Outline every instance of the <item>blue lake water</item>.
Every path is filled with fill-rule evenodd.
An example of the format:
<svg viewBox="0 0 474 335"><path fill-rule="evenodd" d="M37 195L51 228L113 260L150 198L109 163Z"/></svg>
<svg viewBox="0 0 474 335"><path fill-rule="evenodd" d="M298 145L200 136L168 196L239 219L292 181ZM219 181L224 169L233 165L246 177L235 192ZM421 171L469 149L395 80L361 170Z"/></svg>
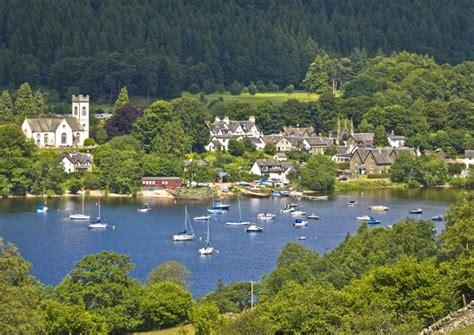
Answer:
<svg viewBox="0 0 474 335"><path fill-rule="evenodd" d="M170 237L182 229L184 220L184 208L186 204L190 216L205 215L208 202L178 202L166 200L147 200L154 210L143 215L135 211L142 203L141 199L110 198L101 200L102 217L116 229L96 230L87 229L87 222L71 221L67 218L70 213L80 212L82 198L65 198L49 199L48 204L50 209L47 213L39 214L34 210L39 199L0 199L0 236L17 245L22 255L33 264L31 272L44 284L56 284L74 268L75 263L88 254L109 250L129 255L136 268L131 274L145 283L148 272L165 261L175 260L184 264L192 271L190 288L195 296L199 296L215 288L217 280L221 279L227 284L234 281L256 281L274 268L276 259L282 247L289 241L294 241L323 254L335 247L350 233L355 233L360 223L354 218L365 214L372 215L383 222L377 227L387 227L404 218L429 219L435 215L444 214L448 206L456 197L456 192L443 190L378 191L361 192L338 195L327 201L296 200L288 198L255 199L241 198L242 219L256 222L257 213L266 212L277 214L276 220L257 223L265 228L262 233L252 234L246 233L243 227L226 226L224 222L239 219L237 200L230 200L231 207L229 213L213 216L210 225L211 242L218 252L206 257L198 255L198 249L204 246L207 226L206 222L192 222L196 237L192 242L173 242ZM309 214L314 212L322 218L317 221L310 221L308 227L296 228L292 226L293 218L287 214L279 214L280 209L290 202L297 202ZM96 199L86 199L85 214L97 214ZM389 212L371 213L368 206L382 204L390 208ZM422 215L409 215L407 210L419 207L425 211ZM347 207L348 200L356 200L359 206ZM439 232L443 227L443 223L435 223ZM306 240L298 241L297 236L306 236Z"/></svg>

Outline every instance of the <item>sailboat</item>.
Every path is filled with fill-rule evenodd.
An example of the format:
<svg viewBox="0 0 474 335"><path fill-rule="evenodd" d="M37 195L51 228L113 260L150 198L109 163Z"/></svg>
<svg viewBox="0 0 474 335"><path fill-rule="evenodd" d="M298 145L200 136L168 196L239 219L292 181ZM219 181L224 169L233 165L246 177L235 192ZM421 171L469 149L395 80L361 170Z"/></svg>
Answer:
<svg viewBox="0 0 474 335"><path fill-rule="evenodd" d="M242 220L241 213L240 196L238 199L239 216L239 220L237 221L226 222L226 225L242 226L246 226L251 225L251 222L243 222Z"/></svg>
<svg viewBox="0 0 474 335"><path fill-rule="evenodd" d="M149 204L145 203L144 203L142 207L137 209L137 212L140 213L147 213L151 211L152 209L152 208Z"/></svg>
<svg viewBox="0 0 474 335"><path fill-rule="evenodd" d="M205 247L199 249L199 254L203 256L212 254L214 250L214 249L210 244L210 239L209 224L209 220L207 223L207 234L206 243Z"/></svg>
<svg viewBox="0 0 474 335"><path fill-rule="evenodd" d="M212 204L211 208L208 208L207 211L210 214L224 214L226 210L227 209L216 207L216 205L214 201L214 197L213 197L212 202Z"/></svg>
<svg viewBox="0 0 474 335"><path fill-rule="evenodd" d="M85 215L84 212L84 204L85 192L83 192L82 199L82 210L81 214L70 214L69 217L70 220L88 220L90 219L90 215Z"/></svg>
<svg viewBox="0 0 474 335"><path fill-rule="evenodd" d="M48 210L46 198L44 195L44 191L43 194L43 203L38 205L37 204L36 211L38 213L46 213Z"/></svg>
<svg viewBox="0 0 474 335"><path fill-rule="evenodd" d="M187 206L185 206L184 228L184 230L172 236L173 241L189 241L194 239L194 233L191 222L187 210ZM190 232L188 234L188 224L189 226L189 230Z"/></svg>
<svg viewBox="0 0 474 335"><path fill-rule="evenodd" d="M88 224L87 228L88 227L90 229L103 229L107 228L108 224L103 222L102 223L101 213L100 200L99 198L98 205L98 215L96 219L93 223Z"/></svg>

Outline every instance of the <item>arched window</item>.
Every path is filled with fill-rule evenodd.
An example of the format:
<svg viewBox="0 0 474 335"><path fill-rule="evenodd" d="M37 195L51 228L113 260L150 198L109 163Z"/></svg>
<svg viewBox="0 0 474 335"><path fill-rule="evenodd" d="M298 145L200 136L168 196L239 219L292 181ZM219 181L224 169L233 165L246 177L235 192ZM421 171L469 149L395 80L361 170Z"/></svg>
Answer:
<svg viewBox="0 0 474 335"><path fill-rule="evenodd" d="M76 143L80 143L80 133L76 133L76 138L75 139Z"/></svg>
<svg viewBox="0 0 474 335"><path fill-rule="evenodd" d="M75 117L78 113L78 108L76 105L74 108L74 115Z"/></svg>
<svg viewBox="0 0 474 335"><path fill-rule="evenodd" d="M48 134L44 134L44 144L46 147L49 143L48 138Z"/></svg>
<svg viewBox="0 0 474 335"><path fill-rule="evenodd" d="M66 133L62 133L61 138L61 144L66 144L67 142L67 137Z"/></svg>
<svg viewBox="0 0 474 335"><path fill-rule="evenodd" d="M86 116L87 112L86 108L84 105L82 108L82 115L85 116Z"/></svg>

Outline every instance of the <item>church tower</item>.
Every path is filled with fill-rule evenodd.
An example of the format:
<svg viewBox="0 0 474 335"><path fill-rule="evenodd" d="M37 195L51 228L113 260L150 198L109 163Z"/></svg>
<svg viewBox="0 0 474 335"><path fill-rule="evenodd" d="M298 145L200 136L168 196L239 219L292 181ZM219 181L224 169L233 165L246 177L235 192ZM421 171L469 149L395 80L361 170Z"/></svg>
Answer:
<svg viewBox="0 0 474 335"><path fill-rule="evenodd" d="M83 139L89 138L89 95L85 96L81 95L78 96L72 95L72 116L77 119L84 130L85 131L85 135Z"/></svg>

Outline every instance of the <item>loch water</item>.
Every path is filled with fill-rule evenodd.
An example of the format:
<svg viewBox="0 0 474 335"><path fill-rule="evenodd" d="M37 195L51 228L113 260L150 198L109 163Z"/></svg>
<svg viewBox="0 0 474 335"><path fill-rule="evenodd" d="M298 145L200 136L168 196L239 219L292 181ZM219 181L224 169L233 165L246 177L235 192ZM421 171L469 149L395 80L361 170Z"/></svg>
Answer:
<svg viewBox="0 0 474 335"><path fill-rule="evenodd" d="M227 226L224 222L239 220L237 199L227 201L232 205L226 214L212 216L210 223L210 239L217 252L209 256L200 256L197 250L205 245L207 221L192 222L196 237L191 242L173 242L170 236L182 230L184 222L184 207L187 206L190 217L205 215L209 202L189 202L164 199L146 199L153 208L152 212L141 214L135 210L143 205L143 199L133 198L101 198L102 217L110 226L104 230L87 230L88 222L68 220L69 213L81 213L81 197L54 198L48 200L49 212L41 214L34 212L39 199L31 198L12 198L0 200L0 237L15 244L23 257L33 264L31 273L44 284L57 285L64 276L72 270L75 264L86 255L106 250L129 255L136 267L130 274L144 283L149 272L156 266L166 261L173 260L183 263L191 270L190 289L196 297L214 289L219 278L226 284L235 281L256 281L274 268L276 259L282 247L289 241L297 242L319 253L325 253L336 247L348 234L355 234L360 224L355 217L367 214L381 220L381 224L374 227L387 227L406 217L429 220L433 216L443 214L460 193L456 191L431 189L427 190L378 190L338 194L326 201L300 200L289 198L241 198L242 220L255 222L264 228L263 233L246 233L243 227ZM298 203L307 214L317 214L322 218L316 221L310 220L307 227L295 228L292 224L295 219L287 214L281 214L280 209L292 202ZM85 198L85 214L97 215L97 199ZM257 221L257 213L268 212L278 215L274 221ZM372 212L367 208L373 205L385 205L391 209L386 212ZM408 210L420 207L424 212L420 215L410 215ZM348 200L357 200L357 207L347 207ZM444 222L434 222L438 232L443 229ZM298 236L305 236L306 240L298 240Z"/></svg>

